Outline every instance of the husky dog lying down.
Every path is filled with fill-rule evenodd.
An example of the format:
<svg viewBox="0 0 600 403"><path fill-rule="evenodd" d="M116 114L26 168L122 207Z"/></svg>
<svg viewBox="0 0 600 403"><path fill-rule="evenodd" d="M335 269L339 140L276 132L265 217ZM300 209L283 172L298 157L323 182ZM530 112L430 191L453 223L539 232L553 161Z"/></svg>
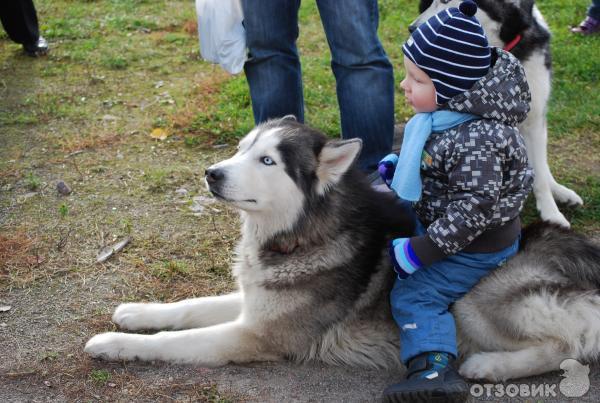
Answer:
<svg viewBox="0 0 600 403"><path fill-rule="evenodd" d="M84 348L92 356L112 360L154 360L212 366L246 362L289 359L298 361L319 360L332 364L385 368L399 366L399 334L390 312L388 297L395 277L385 248L390 237L409 236L413 225L388 193L374 191L352 164L362 147L359 140L336 141L292 119L286 118L261 124L241 140L236 155L205 170L208 187L217 199L240 210L242 221L242 237L236 251L233 270L240 291L228 295L191 299L173 303L129 303L118 306L112 320L124 330L171 329L151 335L124 333L105 333L94 336ZM464 377L503 380L557 370L562 360L569 357L584 361L598 357L600 350L600 247L581 235L552 224L541 224L525 229L519 254L487 277L453 306L463 361L459 371Z"/></svg>

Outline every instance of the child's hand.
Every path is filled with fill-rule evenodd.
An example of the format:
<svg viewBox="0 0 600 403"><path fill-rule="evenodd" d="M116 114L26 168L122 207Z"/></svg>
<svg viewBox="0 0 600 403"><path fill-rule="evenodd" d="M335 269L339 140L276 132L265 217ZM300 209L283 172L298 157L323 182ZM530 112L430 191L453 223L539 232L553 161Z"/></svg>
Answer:
<svg viewBox="0 0 600 403"><path fill-rule="evenodd" d="M388 155L381 160L378 165L378 170L379 174L382 179L386 184L386 185L390 186L394 175L395 170L398 160L398 155L392 153Z"/></svg>
<svg viewBox="0 0 600 403"><path fill-rule="evenodd" d="M390 242L389 247L389 252L392 263L399 278L406 279L411 274L423 266L420 260L411 247L409 238L397 238Z"/></svg>

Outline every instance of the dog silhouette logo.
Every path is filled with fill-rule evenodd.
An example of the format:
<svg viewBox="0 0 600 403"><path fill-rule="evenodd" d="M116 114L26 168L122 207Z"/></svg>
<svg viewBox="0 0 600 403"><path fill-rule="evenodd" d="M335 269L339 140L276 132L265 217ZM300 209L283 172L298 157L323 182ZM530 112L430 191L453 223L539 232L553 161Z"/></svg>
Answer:
<svg viewBox="0 0 600 403"><path fill-rule="evenodd" d="M589 374L590 370L588 365L584 365L573 359L564 359L560 365L560 369L564 371L561 375L564 379L560 381L559 388L561 393L567 397L580 397L586 394L590 387Z"/></svg>

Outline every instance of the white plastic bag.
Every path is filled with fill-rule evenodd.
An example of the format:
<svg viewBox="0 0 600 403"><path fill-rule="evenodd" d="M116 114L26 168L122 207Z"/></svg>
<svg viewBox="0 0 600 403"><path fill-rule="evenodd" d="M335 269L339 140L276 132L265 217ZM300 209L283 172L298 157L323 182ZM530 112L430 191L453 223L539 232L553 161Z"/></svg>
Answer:
<svg viewBox="0 0 600 403"><path fill-rule="evenodd" d="M242 24L243 18L243 13L240 0L196 0L196 8L198 19L198 27L201 55L206 60L218 64L231 74L240 73L247 58L245 30Z"/></svg>

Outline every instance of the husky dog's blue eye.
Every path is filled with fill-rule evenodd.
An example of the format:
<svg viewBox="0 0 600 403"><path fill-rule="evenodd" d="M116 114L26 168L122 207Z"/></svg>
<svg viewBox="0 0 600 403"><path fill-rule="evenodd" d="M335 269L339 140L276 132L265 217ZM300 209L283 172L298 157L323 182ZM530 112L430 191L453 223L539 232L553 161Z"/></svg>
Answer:
<svg viewBox="0 0 600 403"><path fill-rule="evenodd" d="M265 164L266 165L275 165L275 163L271 158L267 156L264 156L260 158L261 163Z"/></svg>

